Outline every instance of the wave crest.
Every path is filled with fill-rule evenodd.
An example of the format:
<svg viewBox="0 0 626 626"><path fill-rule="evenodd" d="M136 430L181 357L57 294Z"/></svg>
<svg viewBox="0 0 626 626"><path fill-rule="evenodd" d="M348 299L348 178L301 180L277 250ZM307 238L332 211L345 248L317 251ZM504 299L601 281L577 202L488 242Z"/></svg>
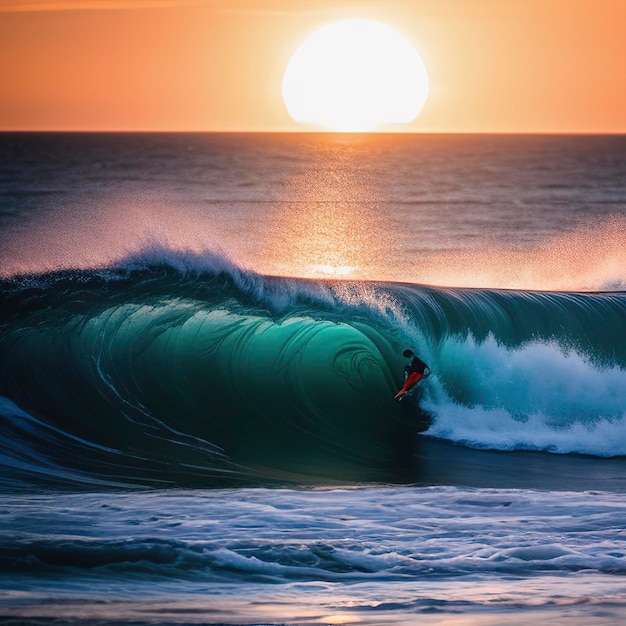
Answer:
<svg viewBox="0 0 626 626"><path fill-rule="evenodd" d="M326 481L340 476L356 480L404 480L411 475L416 434L429 428L428 435L482 448L543 450L609 456L624 455L626 364L626 293L574 294L433 288L406 284L302 280L261 276L235 266L224 255L165 252L153 247L108 268L17 277L0 283L0 394L8 400L0 407L7 439L6 468L51 475L71 470L86 479L157 484L205 485L236 481L284 480L287 476ZM435 372L410 402L398 404L391 399L402 383L402 350L408 346L418 351Z"/></svg>

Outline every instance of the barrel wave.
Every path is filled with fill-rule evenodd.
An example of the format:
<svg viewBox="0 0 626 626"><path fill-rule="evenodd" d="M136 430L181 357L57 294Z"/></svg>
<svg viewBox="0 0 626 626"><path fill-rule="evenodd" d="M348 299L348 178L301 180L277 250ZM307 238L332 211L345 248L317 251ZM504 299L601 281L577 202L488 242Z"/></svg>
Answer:
<svg viewBox="0 0 626 626"><path fill-rule="evenodd" d="M478 448L576 453L603 457L626 456L626 293L578 294L436 288L410 284L308 280L261 276L243 270L216 254L187 254L153 249L111 267L8 278L0 284L2 303L0 325L0 406L4 475L14 486L24 483L80 485L214 486L298 482L325 483L336 481L415 481L415 446L426 436ZM412 346L434 370L411 400L397 404L392 397L403 381L402 349Z"/></svg>

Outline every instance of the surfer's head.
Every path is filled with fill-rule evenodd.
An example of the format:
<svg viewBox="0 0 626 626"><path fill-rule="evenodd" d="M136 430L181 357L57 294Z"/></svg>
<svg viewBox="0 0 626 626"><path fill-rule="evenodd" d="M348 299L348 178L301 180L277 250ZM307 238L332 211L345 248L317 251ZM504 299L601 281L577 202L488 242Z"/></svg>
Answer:
<svg viewBox="0 0 626 626"><path fill-rule="evenodd" d="M403 356L406 358L411 358L415 355L414 354L410 349L406 349L403 353Z"/></svg>

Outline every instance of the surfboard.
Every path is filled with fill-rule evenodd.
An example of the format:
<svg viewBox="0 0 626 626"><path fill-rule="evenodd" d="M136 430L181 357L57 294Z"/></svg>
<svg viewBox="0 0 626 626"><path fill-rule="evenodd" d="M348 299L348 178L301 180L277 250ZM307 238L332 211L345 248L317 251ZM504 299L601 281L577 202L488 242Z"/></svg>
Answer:
<svg viewBox="0 0 626 626"><path fill-rule="evenodd" d="M394 398L397 402L401 402L402 401L408 397L411 396L415 389L417 385L417 384L409 390L404 393L400 396Z"/></svg>

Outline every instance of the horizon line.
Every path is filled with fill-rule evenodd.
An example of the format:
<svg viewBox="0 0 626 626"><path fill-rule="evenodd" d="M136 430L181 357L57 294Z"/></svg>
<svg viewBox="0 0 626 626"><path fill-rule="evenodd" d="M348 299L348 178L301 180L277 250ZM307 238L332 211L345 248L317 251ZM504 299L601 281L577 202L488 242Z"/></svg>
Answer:
<svg viewBox="0 0 626 626"><path fill-rule="evenodd" d="M44 129L4 129L0 128L0 134L29 134L161 134L277 134L346 136L397 135L519 135L555 135L608 136L626 135L626 130L553 130L532 130L528 131L512 130L447 130L395 131L391 130L377 131L360 131L350 132L326 130L255 130L251 129L241 130L183 129Z"/></svg>

